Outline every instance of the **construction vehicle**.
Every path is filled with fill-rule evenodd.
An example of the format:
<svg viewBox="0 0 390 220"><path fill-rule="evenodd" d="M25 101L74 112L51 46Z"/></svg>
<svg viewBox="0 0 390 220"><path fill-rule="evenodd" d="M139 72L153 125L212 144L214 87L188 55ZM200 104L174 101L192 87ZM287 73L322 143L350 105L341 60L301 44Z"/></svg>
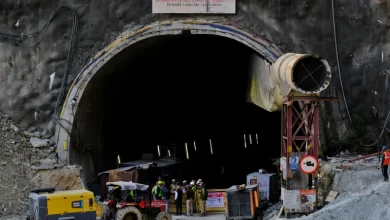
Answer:
<svg viewBox="0 0 390 220"><path fill-rule="evenodd" d="M152 196L148 185L130 182L120 181L115 182L107 182L106 185L109 189L109 194L107 198L103 203L103 209L102 214L100 219L103 220L142 220L146 219L155 220L172 220L172 216L167 212L165 212L166 208L166 202L163 200L152 200Z"/></svg>
<svg viewBox="0 0 390 220"><path fill-rule="evenodd" d="M226 220L248 219L263 220L263 210L260 203L258 188L258 184L254 185L247 185L244 184L240 185L234 185L226 190L227 195Z"/></svg>
<svg viewBox="0 0 390 220"><path fill-rule="evenodd" d="M89 191L85 190L55 191L55 188L42 188L38 189L32 190L31 189L29 197L29 217L26 219L33 220L62 220L66 219L79 220L96 220L96 206L93 193Z"/></svg>

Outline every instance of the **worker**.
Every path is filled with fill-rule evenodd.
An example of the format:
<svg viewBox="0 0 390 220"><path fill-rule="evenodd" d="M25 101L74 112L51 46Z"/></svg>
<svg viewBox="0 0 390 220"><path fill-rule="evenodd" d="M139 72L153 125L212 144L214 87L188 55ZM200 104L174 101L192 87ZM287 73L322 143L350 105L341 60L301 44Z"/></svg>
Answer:
<svg viewBox="0 0 390 220"><path fill-rule="evenodd" d="M383 146L382 149L382 153L380 159L380 165L382 169L382 174L384 177L384 181L388 181L389 177L388 176L388 166L390 163L390 154L387 150L387 146Z"/></svg>
<svg viewBox="0 0 390 220"><path fill-rule="evenodd" d="M170 196L171 198L170 190L164 185L166 184L163 184L162 189L163 199L166 203L166 212L170 213L169 212L170 208Z"/></svg>
<svg viewBox="0 0 390 220"><path fill-rule="evenodd" d="M135 200L134 190L130 190L128 194L125 199L126 202L134 202Z"/></svg>
<svg viewBox="0 0 390 220"><path fill-rule="evenodd" d="M204 183L203 182L199 182L199 186L201 191L200 197L201 201L201 216L206 216L206 204L208 197L208 192L206 187Z"/></svg>
<svg viewBox="0 0 390 220"><path fill-rule="evenodd" d="M195 185L195 180L192 180L190 184L191 186L192 184L192 189L194 193L198 188L196 184Z"/></svg>
<svg viewBox="0 0 390 220"><path fill-rule="evenodd" d="M121 191L121 187L119 186L114 186L113 191L112 189L111 195L113 199L114 200L118 202L121 202L122 198Z"/></svg>
<svg viewBox="0 0 390 220"><path fill-rule="evenodd" d="M181 186L177 185L179 186L175 186L177 187L170 192L174 193L175 197L176 214L177 215L182 215L182 192L183 194Z"/></svg>
<svg viewBox="0 0 390 220"><path fill-rule="evenodd" d="M177 184L175 179L172 179L172 185L171 183L170 187L171 192L172 190L176 189Z"/></svg>
<svg viewBox="0 0 390 220"><path fill-rule="evenodd" d="M154 192L155 196L155 200L162 200L163 195L162 186L163 185L162 181L158 181L157 184L158 184L157 187L156 187Z"/></svg>
<svg viewBox="0 0 390 220"><path fill-rule="evenodd" d="M158 180L154 186L153 186L152 190L153 200L156 200L156 194L155 196L156 189L158 186Z"/></svg>
<svg viewBox="0 0 390 220"><path fill-rule="evenodd" d="M187 187L186 189L187 183L186 179L185 181L184 179L183 182L181 183L183 183L181 188L183 192L183 194L186 194L186 191Z"/></svg>
<svg viewBox="0 0 390 220"><path fill-rule="evenodd" d="M193 203L194 195L194 191L192 191L192 188L194 184L194 182L191 182L190 184L186 186L186 204L187 216L193 216Z"/></svg>
<svg viewBox="0 0 390 220"><path fill-rule="evenodd" d="M165 185L165 181L163 180L161 176L158 176L158 181L160 181L164 184L162 185Z"/></svg>

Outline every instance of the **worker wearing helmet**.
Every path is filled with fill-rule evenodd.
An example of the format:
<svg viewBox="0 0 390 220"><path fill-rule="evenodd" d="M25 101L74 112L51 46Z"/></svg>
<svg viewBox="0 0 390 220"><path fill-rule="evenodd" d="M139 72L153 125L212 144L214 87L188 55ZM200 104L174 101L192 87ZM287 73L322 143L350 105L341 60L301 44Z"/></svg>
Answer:
<svg viewBox="0 0 390 220"><path fill-rule="evenodd" d="M111 191L111 195L114 201L115 199L118 203L119 202L122 200L121 190L121 187L119 186L114 186L113 190Z"/></svg>
<svg viewBox="0 0 390 220"><path fill-rule="evenodd" d="M156 189L158 186L158 180L155 185L153 187L151 192L153 196L153 200L156 200L156 196L155 191L156 193Z"/></svg>
<svg viewBox="0 0 390 220"><path fill-rule="evenodd" d="M197 184L195 184L195 180L192 180L190 184L190 186L191 186L193 191L194 191L195 193L198 188Z"/></svg>
<svg viewBox="0 0 390 220"><path fill-rule="evenodd" d="M187 181L185 180L183 180L181 190L182 188L183 194L186 194L187 185Z"/></svg>
<svg viewBox="0 0 390 220"><path fill-rule="evenodd" d="M201 191L200 195L201 203L201 214L202 216L206 216L206 202L208 198L208 192L206 186L203 182L200 182L199 185L199 187Z"/></svg>
<svg viewBox="0 0 390 220"><path fill-rule="evenodd" d="M383 146L382 149L382 153L380 159L380 165L382 169L382 174L384 177L384 181L388 181L389 177L388 176L388 166L390 163L390 154L387 150L387 146Z"/></svg>
<svg viewBox="0 0 390 220"><path fill-rule="evenodd" d="M193 207L194 191L193 192L192 188L195 184L195 182L192 182L184 188L186 188L186 204L187 216L192 216L193 214Z"/></svg>
<svg viewBox="0 0 390 220"><path fill-rule="evenodd" d="M176 189L177 185L176 180L174 179L172 179L172 184L170 185L170 189L171 191Z"/></svg>
<svg viewBox="0 0 390 220"><path fill-rule="evenodd" d="M162 189L163 183L162 181L158 181L157 184L158 184L157 187L156 187L154 192L155 196L155 200L162 200L163 196L163 192Z"/></svg>
<svg viewBox="0 0 390 220"><path fill-rule="evenodd" d="M130 190L128 194L125 199L126 202L131 202L135 201L135 199L134 190Z"/></svg>
<svg viewBox="0 0 390 220"><path fill-rule="evenodd" d="M158 181L161 181L163 185L165 185L165 181L163 180L161 176L158 176Z"/></svg>

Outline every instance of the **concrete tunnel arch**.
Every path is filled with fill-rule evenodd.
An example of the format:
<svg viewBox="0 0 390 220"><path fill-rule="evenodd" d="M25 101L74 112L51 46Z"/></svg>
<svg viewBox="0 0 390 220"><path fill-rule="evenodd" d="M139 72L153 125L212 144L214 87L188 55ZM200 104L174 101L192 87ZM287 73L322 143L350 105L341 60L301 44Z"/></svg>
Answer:
<svg viewBox="0 0 390 220"><path fill-rule="evenodd" d="M57 124L56 137L56 147L59 159L64 163L69 164L69 157L71 134L76 112L82 96L89 83L93 78L100 68L104 66L109 60L123 50L138 42L154 37L168 35L180 35L184 31L189 31L194 35L214 35L229 38L239 42L247 46L264 58L266 62L272 64L282 55L282 51L274 45L268 41L231 25L211 21L191 20L183 20L181 21L168 21L155 23L132 32L125 33L103 50L95 56L93 60L83 68L74 80L69 90L64 103L60 117L61 126Z"/></svg>

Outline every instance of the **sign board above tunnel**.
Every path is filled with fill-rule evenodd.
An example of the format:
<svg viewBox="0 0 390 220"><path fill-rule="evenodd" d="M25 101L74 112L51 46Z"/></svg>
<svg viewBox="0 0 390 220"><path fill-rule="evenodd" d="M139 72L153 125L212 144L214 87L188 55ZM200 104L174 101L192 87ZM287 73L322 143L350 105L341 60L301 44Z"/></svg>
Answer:
<svg viewBox="0 0 390 220"><path fill-rule="evenodd" d="M152 13L160 13L193 14L236 14L236 0L153 0L153 6Z"/></svg>

